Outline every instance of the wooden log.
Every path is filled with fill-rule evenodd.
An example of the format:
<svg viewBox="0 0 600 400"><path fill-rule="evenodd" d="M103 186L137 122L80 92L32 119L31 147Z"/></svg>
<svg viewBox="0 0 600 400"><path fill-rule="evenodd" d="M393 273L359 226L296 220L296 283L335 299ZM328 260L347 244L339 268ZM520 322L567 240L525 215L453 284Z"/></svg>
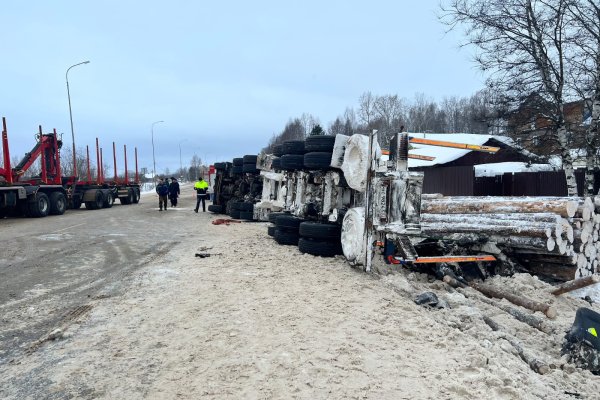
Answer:
<svg viewBox="0 0 600 400"><path fill-rule="evenodd" d="M550 226L546 223L542 224L524 224L519 226L487 225L481 225L477 223L469 223L467 222L451 224L439 223L431 223L421 222L421 230L424 236L438 236L450 233L472 233L486 235L513 236L534 237L547 239L546 229ZM553 230L557 227L554 223L551 228Z"/></svg>
<svg viewBox="0 0 600 400"><path fill-rule="evenodd" d="M514 254L518 254L519 258L528 261L532 261L545 262L564 265L577 265L577 255L557 255L547 254L531 253L527 253L527 250L523 250L520 252Z"/></svg>
<svg viewBox="0 0 600 400"><path fill-rule="evenodd" d="M481 214L476 216L479 218L489 218L495 221L520 221L543 222L558 222L563 218L558 215L551 213L496 213L492 214ZM436 214L421 212L421 219L424 220L461 222L464 220L470 220L475 216L471 213L461 214ZM571 221L564 219L571 225Z"/></svg>
<svg viewBox="0 0 600 400"><path fill-rule="evenodd" d="M510 306L498 302L481 295L476 295L478 294L468 292L466 288L462 288L459 286L453 286L453 281L456 282L456 280L446 275L443 280L448 284L456 288L461 293L467 297L474 297L480 301L498 308L512 316L516 319L544 333L548 334L553 333L553 328L544 321L536 317L536 316L524 313Z"/></svg>
<svg viewBox="0 0 600 400"><path fill-rule="evenodd" d="M552 263L544 261L531 260L524 266L531 274L545 277L560 281L569 281L577 278L578 269L577 265L556 263Z"/></svg>
<svg viewBox="0 0 600 400"><path fill-rule="evenodd" d="M551 291L551 294L558 296L565 293L595 284L600 282L600 276L596 275L591 275L593 276L589 276L579 279L571 280L560 285L555 289Z"/></svg>
<svg viewBox="0 0 600 400"><path fill-rule="evenodd" d="M489 237L489 241L512 248L519 249L528 249L536 251L542 251L545 255L549 252L552 253L554 249L550 250L548 241L552 239L556 242L556 238L549 238L547 239L531 237L505 237L493 235ZM547 252L543 251L545 247L549 251Z"/></svg>
<svg viewBox="0 0 600 400"><path fill-rule="evenodd" d="M522 296L507 292L499 288L488 285L471 282L470 286L489 297L505 299L516 305L526 308L530 310L543 312L548 318L552 319L556 318L557 314L556 308L550 305L541 303Z"/></svg>
<svg viewBox="0 0 600 400"><path fill-rule="evenodd" d="M485 323L494 331L502 332L501 338L503 338L509 342L517 352L523 361L527 363L533 371L543 375L549 372L550 370L549 366L544 362L535 357L528 352L525 351L521 343L515 338L507 333L503 332L499 324L498 324L488 316L483 316L482 318Z"/></svg>
<svg viewBox="0 0 600 400"><path fill-rule="evenodd" d="M552 198L548 199L542 198L517 198L513 197L509 198L499 197L488 198L466 197L458 198L446 197L441 199L427 200L423 200L421 211L424 214L475 214L488 213L545 213L549 212L557 214L563 217L574 217L578 207L579 203L571 198L567 199Z"/></svg>

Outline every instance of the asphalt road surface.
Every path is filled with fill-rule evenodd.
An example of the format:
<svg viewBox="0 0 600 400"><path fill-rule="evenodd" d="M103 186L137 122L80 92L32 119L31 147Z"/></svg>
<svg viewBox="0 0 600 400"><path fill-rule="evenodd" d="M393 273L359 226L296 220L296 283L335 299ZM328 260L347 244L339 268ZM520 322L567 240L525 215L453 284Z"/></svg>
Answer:
<svg viewBox="0 0 600 400"><path fill-rule="evenodd" d="M64 215L41 218L10 218L0 220L0 365L4 364L15 360L49 337L54 329L66 326L89 312L89 300L114 296L122 289L121 283L126 276L156 258L164 255L187 234L179 228L181 222L197 215L193 211L195 198L190 187L183 186L179 206L159 213L157 196L152 193L143 195L139 204L122 205L117 201L111 209L87 210L83 207L78 210L68 210Z"/></svg>

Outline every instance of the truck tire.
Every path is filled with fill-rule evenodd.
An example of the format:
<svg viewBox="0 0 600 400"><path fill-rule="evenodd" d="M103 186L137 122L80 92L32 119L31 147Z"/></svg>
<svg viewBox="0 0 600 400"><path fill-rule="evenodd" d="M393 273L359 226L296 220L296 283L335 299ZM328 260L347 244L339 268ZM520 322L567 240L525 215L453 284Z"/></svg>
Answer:
<svg viewBox="0 0 600 400"><path fill-rule="evenodd" d="M85 204L86 209L94 210L103 208L104 206L105 201L105 197L101 190L96 190L95 195L95 197L93 201L86 201Z"/></svg>
<svg viewBox="0 0 600 400"><path fill-rule="evenodd" d="M47 195L41 192L37 192L27 204L27 214L29 217L38 218L45 217L49 214L50 210L50 201Z"/></svg>
<svg viewBox="0 0 600 400"><path fill-rule="evenodd" d="M223 209L224 208L220 205L216 205L212 204L208 206L208 211L219 214L217 213L222 213Z"/></svg>
<svg viewBox="0 0 600 400"><path fill-rule="evenodd" d="M275 224L276 220L276 218L280 215L289 215L288 213L282 212L270 212L268 216L268 221L274 224Z"/></svg>
<svg viewBox="0 0 600 400"><path fill-rule="evenodd" d="M127 196L125 197L121 197L119 198L121 205L128 205L132 203L134 199L133 189L131 188L127 188Z"/></svg>
<svg viewBox="0 0 600 400"><path fill-rule="evenodd" d="M232 162L234 167L237 166L242 166L244 163L244 159L242 158L233 158Z"/></svg>
<svg viewBox="0 0 600 400"><path fill-rule="evenodd" d="M236 205L236 209L240 211L252 212L254 208L254 204L250 202L238 202Z"/></svg>
<svg viewBox="0 0 600 400"><path fill-rule="evenodd" d="M288 170L296 170L304 168L304 155L289 154L285 154L280 158L281 162L281 169Z"/></svg>
<svg viewBox="0 0 600 400"><path fill-rule="evenodd" d="M233 219L240 219L240 213L242 213L238 210L231 210L229 214L229 216Z"/></svg>
<svg viewBox="0 0 600 400"><path fill-rule="evenodd" d="M283 154L288 154L303 155L305 152L305 142L302 140L292 140L288 141L284 141L282 149L283 149Z"/></svg>
<svg viewBox="0 0 600 400"><path fill-rule="evenodd" d="M243 164L252 164L256 165L257 161L257 155L244 155L243 158Z"/></svg>
<svg viewBox="0 0 600 400"><path fill-rule="evenodd" d="M232 173L235 174L242 174L244 172L243 167L243 165L237 166L234 165L232 168Z"/></svg>
<svg viewBox="0 0 600 400"><path fill-rule="evenodd" d="M108 192L105 193L104 198L103 208L110 208L113 206L114 202L114 197L112 193L108 191Z"/></svg>
<svg viewBox="0 0 600 400"><path fill-rule="evenodd" d="M224 171L228 169L232 164L229 162L218 162L214 164L215 169L220 171Z"/></svg>
<svg viewBox="0 0 600 400"><path fill-rule="evenodd" d="M274 236L275 231L276 227L273 225L271 225L267 227L267 234L272 237Z"/></svg>
<svg viewBox="0 0 600 400"><path fill-rule="evenodd" d="M67 206L67 202L66 197L62 192L52 192L49 197L50 205L50 209L49 213L53 215L63 215L65 212Z"/></svg>
<svg viewBox="0 0 600 400"><path fill-rule="evenodd" d="M259 171L254 163L249 163L247 164L243 164L242 169L242 170L244 173L257 174L259 173Z"/></svg>
<svg viewBox="0 0 600 400"><path fill-rule="evenodd" d="M283 231L277 228L276 228L274 233L274 237L278 244L285 245L298 245L299 240L300 238L298 234L299 233L293 232Z"/></svg>
<svg viewBox="0 0 600 400"><path fill-rule="evenodd" d="M330 166L332 157L332 153L328 152L312 152L305 154L303 159L304 167L308 169L319 170L326 170L331 168Z"/></svg>
<svg viewBox="0 0 600 400"><path fill-rule="evenodd" d="M70 204L72 209L80 209L80 208L82 204L82 200L80 196L78 196L74 195L71 200L71 204Z"/></svg>
<svg viewBox="0 0 600 400"><path fill-rule="evenodd" d="M275 218L275 223L278 229L279 228L287 228L291 229L298 230L300 225L304 220L291 215L280 215Z"/></svg>
<svg viewBox="0 0 600 400"><path fill-rule="evenodd" d="M281 159L279 158L275 158L272 160L271 167L274 170L280 170L281 168Z"/></svg>
<svg viewBox="0 0 600 400"><path fill-rule="evenodd" d="M305 150L308 152L332 152L334 147L335 141L335 136L326 135L322 136L309 136L305 141Z"/></svg>
<svg viewBox="0 0 600 400"><path fill-rule="evenodd" d="M311 239L326 240L335 240L339 242L341 234L341 226L339 225L307 221L303 222L299 225L299 233L302 237Z"/></svg>
<svg viewBox="0 0 600 400"><path fill-rule="evenodd" d="M134 204L138 204L140 200L140 189L138 187L134 187L136 188L133 188L134 197L133 198L133 202Z"/></svg>
<svg viewBox="0 0 600 400"><path fill-rule="evenodd" d="M301 252L317 256L328 257L334 257L334 256L342 253L341 245L339 241L324 241L312 239L304 238L301 237L298 242L298 247Z"/></svg>
<svg viewBox="0 0 600 400"><path fill-rule="evenodd" d="M273 147L273 155L280 157L284 154L283 150L283 146L282 144L278 144Z"/></svg>
<svg viewBox="0 0 600 400"><path fill-rule="evenodd" d="M251 211L240 211L240 219L251 221L254 220L253 212Z"/></svg>

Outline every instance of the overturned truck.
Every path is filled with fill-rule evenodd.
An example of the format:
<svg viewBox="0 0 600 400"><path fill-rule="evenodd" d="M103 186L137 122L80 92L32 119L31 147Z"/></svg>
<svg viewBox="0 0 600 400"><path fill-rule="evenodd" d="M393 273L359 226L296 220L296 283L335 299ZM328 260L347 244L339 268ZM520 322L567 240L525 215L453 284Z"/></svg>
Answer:
<svg viewBox="0 0 600 400"><path fill-rule="evenodd" d="M257 166L263 179L262 199L254 205L254 218L272 222L268 232L278 243L297 245L302 252L324 256L342 254L352 264L370 271L374 254L380 253L386 263L419 266L429 264L436 267L455 266L460 262L480 275L526 271L554 280L569 280L596 273L600 258L598 201L593 199L548 197L444 197L440 195L422 195L423 174L419 172L408 171L408 158L422 158L408 152L410 143L459 148L495 153L499 148L414 138L400 133L392 140L388 156L378 147L377 134L367 135L312 136L303 141L289 141L275 147L274 153L258 156Z"/></svg>

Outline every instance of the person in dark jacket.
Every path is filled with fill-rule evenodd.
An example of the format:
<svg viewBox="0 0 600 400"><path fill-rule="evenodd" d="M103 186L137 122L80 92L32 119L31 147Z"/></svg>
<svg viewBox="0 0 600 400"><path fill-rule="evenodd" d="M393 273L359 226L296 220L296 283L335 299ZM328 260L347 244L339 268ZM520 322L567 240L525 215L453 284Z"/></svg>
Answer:
<svg viewBox="0 0 600 400"><path fill-rule="evenodd" d="M172 176L171 181L169 185L169 200L170 198L171 207L176 207L177 205L177 200L180 194L180 189L179 184L176 178Z"/></svg>
<svg viewBox="0 0 600 400"><path fill-rule="evenodd" d="M167 210L167 200L169 192L169 188L162 178L160 178L158 184L156 187L156 191L159 197L159 211L162 211L164 205L164 209Z"/></svg>

